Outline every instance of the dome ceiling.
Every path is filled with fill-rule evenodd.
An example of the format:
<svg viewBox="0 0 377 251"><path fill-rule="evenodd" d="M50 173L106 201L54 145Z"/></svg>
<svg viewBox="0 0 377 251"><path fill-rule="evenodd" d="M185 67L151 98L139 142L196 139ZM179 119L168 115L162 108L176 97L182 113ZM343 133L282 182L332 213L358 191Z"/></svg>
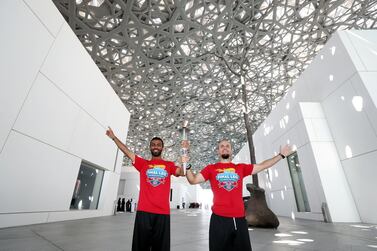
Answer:
<svg viewBox="0 0 377 251"><path fill-rule="evenodd" d="M137 0L131 1L123 0L53 0L75 33L131 114L127 143L136 153L147 157L149 140L154 136L163 137L166 147L164 153L166 159L177 160L179 152L179 129L185 120L189 121L192 162L197 169L217 160L215 149L218 141L223 138L231 139L235 154L246 143L246 132L243 114L245 110L242 95L241 75L245 80L247 100L247 109L254 131L260 125L292 84L310 63L313 58L335 31L347 29L367 29L377 27L377 2L361 0L349 1L251 0L247 1L177 0Z"/></svg>

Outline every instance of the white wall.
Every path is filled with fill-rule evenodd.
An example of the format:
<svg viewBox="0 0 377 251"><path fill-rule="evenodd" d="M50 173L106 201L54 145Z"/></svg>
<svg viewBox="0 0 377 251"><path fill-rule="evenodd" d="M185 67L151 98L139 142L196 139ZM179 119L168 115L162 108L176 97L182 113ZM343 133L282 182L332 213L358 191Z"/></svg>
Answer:
<svg viewBox="0 0 377 251"><path fill-rule="evenodd" d="M0 9L0 25L3 38L0 42L1 57L0 94L0 227L12 226L81 218L108 215L112 214L118 186L122 156L118 154L114 143L105 136L106 127L110 124L120 137L125 140L130 115L68 25L64 20L52 1L5 0ZM103 181L98 210L90 210L74 211L69 209L75 183L82 159L88 161L106 170Z"/></svg>
<svg viewBox="0 0 377 251"><path fill-rule="evenodd" d="M268 202L273 210L280 215L321 220L321 202L327 202L333 220L339 222L360 222L377 223L377 213L370 208L377 208L377 200L374 193L377 189L377 183L373 181L377 174L374 164L377 160L377 82L377 31L372 30L367 31L344 31L336 33L328 42L259 128L254 135L257 162L271 157L278 152L279 145L289 143L296 146L311 210L311 213L298 213L287 163L286 161L281 161L269 171L272 180L267 179L265 172L259 175L261 185L266 188Z"/></svg>
<svg viewBox="0 0 377 251"><path fill-rule="evenodd" d="M179 206L182 207L182 202L185 202L186 208L188 208L189 204L194 202L198 202L197 190L199 186L200 185L190 185L187 180L186 177L174 177L173 175L172 179L171 188L173 189L173 193L172 200L170 204L171 208L177 208L177 205L181 205Z"/></svg>
<svg viewBox="0 0 377 251"><path fill-rule="evenodd" d="M124 166L121 173L120 180L126 185L123 187L123 191L119 191L118 193L120 197L125 197L126 199L127 200L132 198L134 202L138 202L139 198L140 184L140 178L139 173L134 166Z"/></svg>

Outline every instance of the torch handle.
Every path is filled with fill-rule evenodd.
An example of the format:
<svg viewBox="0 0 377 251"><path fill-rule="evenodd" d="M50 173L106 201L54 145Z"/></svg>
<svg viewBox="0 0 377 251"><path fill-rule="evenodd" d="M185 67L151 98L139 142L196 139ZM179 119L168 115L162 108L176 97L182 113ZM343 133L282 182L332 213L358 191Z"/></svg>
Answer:
<svg viewBox="0 0 377 251"><path fill-rule="evenodd" d="M183 171L184 175L186 175L186 171L188 170L186 170L187 166L187 164L185 161L182 165L183 167Z"/></svg>
<svg viewBox="0 0 377 251"><path fill-rule="evenodd" d="M186 121L183 126L181 130L181 137L182 141L187 141L188 139L188 135L189 129L187 127L187 121ZM182 144L181 151L181 157L188 157L189 149L187 144ZM186 169L188 165L187 161L182 163L183 171L184 175L186 175Z"/></svg>
<svg viewBox="0 0 377 251"><path fill-rule="evenodd" d="M188 148L181 148L181 156L184 157L188 156ZM182 163L183 171L184 175L186 175L186 169L188 164L186 163L188 162L184 162Z"/></svg>

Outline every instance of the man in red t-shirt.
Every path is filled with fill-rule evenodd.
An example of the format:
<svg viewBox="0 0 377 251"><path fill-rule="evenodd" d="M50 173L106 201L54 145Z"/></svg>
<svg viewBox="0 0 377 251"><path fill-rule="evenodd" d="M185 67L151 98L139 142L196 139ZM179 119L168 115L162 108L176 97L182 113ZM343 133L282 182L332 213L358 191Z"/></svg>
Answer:
<svg viewBox="0 0 377 251"><path fill-rule="evenodd" d="M170 211L169 200L171 179L170 175L180 176L184 176L182 168L177 167L174 162L166 161L161 158L161 154L164 146L161 138L155 137L150 141L151 160L144 159L136 155L124 144L118 139L110 128L106 131L106 135L113 139L118 148L131 160L134 166L140 172L140 184L139 199L134 227L132 247L132 251L170 251Z"/></svg>
<svg viewBox="0 0 377 251"><path fill-rule="evenodd" d="M243 178L249 175L257 173L272 166L292 152L291 147L287 145L281 148L278 155L270 159L264 161L259 164L235 164L231 162L232 151L230 142L227 140L221 140L218 145L218 154L220 159L219 163L207 165L199 174L195 175L189 170L185 173L190 184L198 184L210 180L211 188L214 195L213 199L212 214L210 222L209 235L209 251L247 251L251 250L251 245L249 236L247 223L245 219L245 211L242 196Z"/></svg>

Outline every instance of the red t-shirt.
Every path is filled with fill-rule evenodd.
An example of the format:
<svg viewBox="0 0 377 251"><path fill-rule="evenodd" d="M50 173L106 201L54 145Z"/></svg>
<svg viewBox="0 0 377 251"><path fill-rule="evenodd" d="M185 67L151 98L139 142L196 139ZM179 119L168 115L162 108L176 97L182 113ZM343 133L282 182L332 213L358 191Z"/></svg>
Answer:
<svg viewBox="0 0 377 251"><path fill-rule="evenodd" d="M218 163L209 165L204 168L201 173L205 180L210 180L211 187L214 195L213 202L212 211L217 215L225 217L244 217L245 215L244 205L242 197L243 178L246 176L251 175L253 168L253 164L235 164L230 162L228 163L222 163Z"/></svg>
<svg viewBox="0 0 377 251"><path fill-rule="evenodd" d="M175 175L177 168L173 162L167 161L161 159L153 160L146 160L138 156L135 156L135 163L133 164L140 173L140 183L139 200L137 210L142 211L159 214L170 214L169 197L170 193L171 175Z"/></svg>

